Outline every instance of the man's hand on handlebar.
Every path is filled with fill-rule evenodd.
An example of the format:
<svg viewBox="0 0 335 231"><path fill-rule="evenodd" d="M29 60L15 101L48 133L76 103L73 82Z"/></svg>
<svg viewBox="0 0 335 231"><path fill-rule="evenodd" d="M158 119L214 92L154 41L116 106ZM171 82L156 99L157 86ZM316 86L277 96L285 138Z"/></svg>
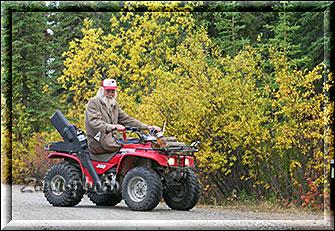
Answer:
<svg viewBox="0 0 335 231"><path fill-rule="evenodd" d="M123 125L119 124L115 125L112 125L112 130L123 131L127 130L126 129Z"/></svg>
<svg viewBox="0 0 335 231"><path fill-rule="evenodd" d="M157 131L158 132L162 131L161 130L161 128L157 126L147 126L147 130L149 130L153 129Z"/></svg>

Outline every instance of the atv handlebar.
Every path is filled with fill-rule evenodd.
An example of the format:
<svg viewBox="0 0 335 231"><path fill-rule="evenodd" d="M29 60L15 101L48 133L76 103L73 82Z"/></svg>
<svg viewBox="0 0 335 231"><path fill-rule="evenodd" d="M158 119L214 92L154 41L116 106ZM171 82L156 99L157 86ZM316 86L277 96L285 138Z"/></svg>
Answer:
<svg viewBox="0 0 335 231"><path fill-rule="evenodd" d="M156 129L152 128L150 129L149 130L149 134L153 136L157 136L156 135L158 132Z"/></svg>
<svg viewBox="0 0 335 231"><path fill-rule="evenodd" d="M139 132L142 130L136 127L126 126L125 125L125 129L120 132L125 133Z"/></svg>
<svg viewBox="0 0 335 231"><path fill-rule="evenodd" d="M124 132L129 133L134 132L139 132L142 130L136 127L126 126L125 125L125 129L120 132ZM152 135L156 135L158 131L152 128L150 129L149 130L149 134Z"/></svg>
<svg viewBox="0 0 335 231"><path fill-rule="evenodd" d="M123 135L123 139L125 140L125 143L127 143L127 133L133 133L133 132L137 134L140 140L140 142L147 142L151 141L156 140L155 135L156 137L157 132L154 128L149 129L149 134L142 132L142 129L141 129L137 127L125 126L125 129L119 132Z"/></svg>
<svg viewBox="0 0 335 231"><path fill-rule="evenodd" d="M125 126L125 131L134 131L147 130L145 129L140 129L137 127ZM149 131L154 131L158 132L154 129L153 128L149 129Z"/></svg>

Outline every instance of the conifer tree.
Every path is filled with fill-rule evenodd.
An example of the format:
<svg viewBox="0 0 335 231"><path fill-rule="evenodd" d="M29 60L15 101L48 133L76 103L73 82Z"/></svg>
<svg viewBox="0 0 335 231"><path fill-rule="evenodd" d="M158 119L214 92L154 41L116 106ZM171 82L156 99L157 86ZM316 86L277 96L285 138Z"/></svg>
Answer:
<svg viewBox="0 0 335 231"><path fill-rule="evenodd" d="M281 11L274 15L276 20L271 24L268 24L263 27L273 32L273 37L270 37L269 40L270 44L271 44L282 50L283 54L288 57L290 62L292 62L296 65L300 66L309 61L309 58L305 56L301 56L302 49L301 44L296 38L298 36L297 31L301 26L295 24L295 21L297 12L289 12L294 6L285 1L283 1L273 7L275 11Z"/></svg>
<svg viewBox="0 0 335 231"><path fill-rule="evenodd" d="M306 69L310 70L317 65L323 61L324 57L324 43L326 42L325 38L324 29L325 31L324 23L325 19L324 16L325 12L304 12L299 14L299 15L296 19L297 24L301 26L297 31L297 35L295 39L301 43L303 49L301 49L301 56L306 56L308 62L301 63L301 68L302 70ZM303 36L298 36L299 35L305 35Z"/></svg>
<svg viewBox="0 0 335 231"><path fill-rule="evenodd" d="M12 100L13 110L13 133L20 139L32 132L37 132L44 128L44 124L48 119L49 112L52 100L49 96L50 91L49 84L49 79L46 73L47 72L46 65L48 56L47 51L49 46L48 41L49 36L47 32L46 23L46 14L41 12L12 12L12 92L13 96Z"/></svg>
<svg viewBox="0 0 335 231"><path fill-rule="evenodd" d="M100 1L87 3L83 2L76 4L68 2L58 1L54 1L49 4L49 9L58 9L59 11L48 13L48 28L50 32L51 41L50 48L50 58L48 61L48 67L50 79L54 87L53 90L53 96L56 100L63 94L65 93L57 79L63 74L64 64L65 58L61 55L69 49L69 43L75 39L82 39L83 36L81 31L83 23L85 19L93 19L93 26L103 28L103 30L109 30L110 26L110 18L114 16L119 17L120 13L118 12L79 12L72 12L62 11L74 6L80 7L81 5L99 9L99 7L103 7L104 3ZM108 7L113 7L118 8L119 3L113 2L108 5ZM68 108L68 104L61 104L58 108L62 107L66 110ZM68 103L72 103L70 98Z"/></svg>

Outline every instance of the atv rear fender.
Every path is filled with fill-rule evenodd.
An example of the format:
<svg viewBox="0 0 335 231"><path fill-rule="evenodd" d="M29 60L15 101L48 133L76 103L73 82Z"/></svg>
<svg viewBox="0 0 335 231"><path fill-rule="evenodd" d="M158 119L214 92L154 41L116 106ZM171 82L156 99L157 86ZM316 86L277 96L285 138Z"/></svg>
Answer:
<svg viewBox="0 0 335 231"><path fill-rule="evenodd" d="M93 179L86 168L84 167L78 157L75 156L70 154L55 152L57 153L50 153L48 156L48 158L56 159L57 158L64 158L65 160L70 159L76 161L80 166L82 173L84 173L86 178L86 184L92 187L93 187L94 183L93 184Z"/></svg>

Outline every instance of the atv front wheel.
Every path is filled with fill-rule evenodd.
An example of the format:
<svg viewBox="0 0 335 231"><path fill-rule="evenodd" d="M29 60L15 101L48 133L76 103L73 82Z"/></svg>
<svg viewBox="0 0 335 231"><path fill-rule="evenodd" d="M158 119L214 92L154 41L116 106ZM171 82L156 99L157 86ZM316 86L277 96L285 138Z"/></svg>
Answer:
<svg viewBox="0 0 335 231"><path fill-rule="evenodd" d="M122 199L121 195L117 195L113 193L100 194L93 192L89 192L88 195L89 199L95 204L99 206L114 206L119 203Z"/></svg>
<svg viewBox="0 0 335 231"><path fill-rule="evenodd" d="M198 179L195 173L191 170L187 169L185 173L186 175L184 179L180 182L180 185L172 185L174 186L168 188L163 192L163 196L164 200L169 207L174 210L184 210L186 211L192 209L197 203L199 199L200 193L200 184Z"/></svg>
<svg viewBox="0 0 335 231"><path fill-rule="evenodd" d="M81 178L81 170L75 166L67 162L63 162L55 165L50 168L47 172L44 178L44 185L43 192L48 202L54 206L71 207L77 205L82 199L85 192L82 187Z"/></svg>
<svg viewBox="0 0 335 231"><path fill-rule="evenodd" d="M136 167L128 172L125 177L122 184L122 196L129 209L136 211L150 211L156 207L160 201L162 197L162 184L158 174L154 170L144 167Z"/></svg>

